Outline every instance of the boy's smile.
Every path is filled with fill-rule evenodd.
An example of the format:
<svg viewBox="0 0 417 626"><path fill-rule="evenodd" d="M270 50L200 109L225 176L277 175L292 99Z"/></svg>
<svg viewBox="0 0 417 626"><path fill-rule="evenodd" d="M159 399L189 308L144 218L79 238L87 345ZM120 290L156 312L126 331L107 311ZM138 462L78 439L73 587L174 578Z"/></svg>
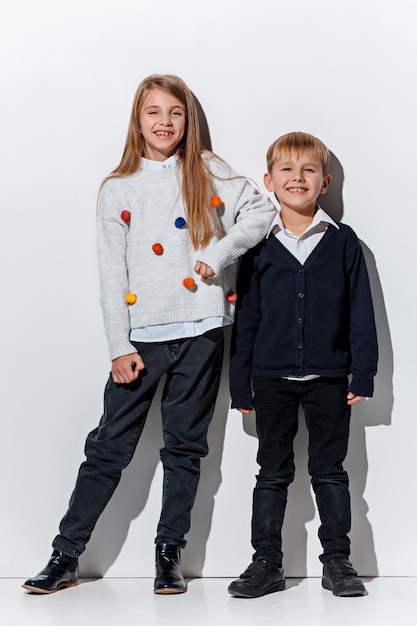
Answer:
<svg viewBox="0 0 417 626"><path fill-rule="evenodd" d="M148 95L144 103L139 116L141 132L145 142L145 158L157 161L163 161L170 157L176 150L184 135L186 120L186 113L184 105L176 97L158 88L154 88Z"/></svg>
<svg viewBox="0 0 417 626"><path fill-rule="evenodd" d="M317 197L321 194L325 193L330 183L331 177L328 175L324 176L321 161L313 152L303 151L299 153L293 152L281 155L273 164L271 174L267 173L264 177L265 185L269 192L274 192L283 211L289 210L305 215L314 215Z"/></svg>

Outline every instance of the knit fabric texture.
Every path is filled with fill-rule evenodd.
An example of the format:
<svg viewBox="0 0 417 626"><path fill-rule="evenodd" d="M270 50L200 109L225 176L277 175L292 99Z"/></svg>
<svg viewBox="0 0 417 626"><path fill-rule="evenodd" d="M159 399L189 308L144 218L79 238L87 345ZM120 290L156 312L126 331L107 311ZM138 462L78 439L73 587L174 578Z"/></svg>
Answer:
<svg viewBox="0 0 417 626"><path fill-rule="evenodd" d="M100 297L111 360L135 350L129 340L130 328L184 321L194 321L217 315L233 321L235 304L227 295L236 289L237 260L264 237L276 213L274 205L266 195L260 194L246 178L240 176L215 156L204 155L213 175L214 193L222 201L218 207L211 207L218 215L220 230L205 249L195 250L192 246L187 226L187 216L181 193L181 168L179 164L165 170L140 169L134 174L126 177L109 179L101 188L99 196L97 230L97 244L100 280ZM193 270L196 261L204 262L216 272L215 277L204 282ZM125 296L129 293L134 295L132 304L128 304Z"/></svg>

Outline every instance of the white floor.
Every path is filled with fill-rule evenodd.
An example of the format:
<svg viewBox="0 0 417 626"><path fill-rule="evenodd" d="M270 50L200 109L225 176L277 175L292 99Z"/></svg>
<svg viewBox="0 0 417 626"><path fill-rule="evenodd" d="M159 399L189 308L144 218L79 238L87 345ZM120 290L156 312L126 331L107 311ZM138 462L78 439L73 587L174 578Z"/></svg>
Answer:
<svg viewBox="0 0 417 626"><path fill-rule="evenodd" d="M389 625L400 626L416 625L417 578L386 578L364 579L368 592L368 596L356 598L336 598L329 592L322 589L320 578L288 579L286 591L272 594L256 599L240 599L231 597L227 592L227 587L231 579L217 578L204 578L189 580L187 593L173 596L154 595L152 589L153 580L149 578L105 578L97 580L81 580L78 587L70 588L51 595L33 595L21 589L22 579L0 579L0 626L150 626L158 624L172 626L232 626L267 625L281 626L342 626L346 624L357 626Z"/></svg>

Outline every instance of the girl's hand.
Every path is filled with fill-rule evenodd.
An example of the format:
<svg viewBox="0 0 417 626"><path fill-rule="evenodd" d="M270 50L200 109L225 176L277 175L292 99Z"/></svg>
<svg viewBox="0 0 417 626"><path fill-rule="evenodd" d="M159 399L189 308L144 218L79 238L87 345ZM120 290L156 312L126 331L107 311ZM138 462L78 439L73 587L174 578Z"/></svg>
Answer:
<svg viewBox="0 0 417 626"><path fill-rule="evenodd" d="M215 276L215 272L214 271L211 267L204 263L199 261L197 261L194 267L194 271L201 276L202 281L204 281Z"/></svg>
<svg viewBox="0 0 417 626"><path fill-rule="evenodd" d="M113 381L117 384L129 384L138 378L140 371L145 368L143 361L139 354L137 352L119 357L112 361L112 370L111 370Z"/></svg>
<svg viewBox="0 0 417 626"><path fill-rule="evenodd" d="M246 414L250 414L253 410L252 408L238 408L237 410L243 414L246 415Z"/></svg>
<svg viewBox="0 0 417 626"><path fill-rule="evenodd" d="M348 392L347 397L347 401L348 405L352 405L357 403L365 399L365 397L356 395L351 392Z"/></svg>

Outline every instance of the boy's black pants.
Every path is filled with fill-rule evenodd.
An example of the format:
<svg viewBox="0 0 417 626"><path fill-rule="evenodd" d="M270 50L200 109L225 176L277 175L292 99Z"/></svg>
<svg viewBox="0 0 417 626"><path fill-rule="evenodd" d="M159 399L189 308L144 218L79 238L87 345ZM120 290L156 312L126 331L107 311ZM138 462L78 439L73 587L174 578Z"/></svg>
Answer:
<svg viewBox="0 0 417 626"><path fill-rule="evenodd" d="M347 403L348 383L347 377L335 378L320 377L309 381L291 381L281 378L273 379L255 378L253 385L259 445L257 459L260 469L253 495L252 544L255 551L254 559L263 558L281 564L283 555L281 533L287 499L288 486L293 481L295 473L293 443L298 427L298 409L301 404L304 412L309 435L308 454L308 467L320 517L321 523L318 533L324 551L320 558L322 562L334 557L348 557L350 553L350 541L348 537L351 521L350 498L347 474L342 465L347 453L351 409Z"/></svg>

